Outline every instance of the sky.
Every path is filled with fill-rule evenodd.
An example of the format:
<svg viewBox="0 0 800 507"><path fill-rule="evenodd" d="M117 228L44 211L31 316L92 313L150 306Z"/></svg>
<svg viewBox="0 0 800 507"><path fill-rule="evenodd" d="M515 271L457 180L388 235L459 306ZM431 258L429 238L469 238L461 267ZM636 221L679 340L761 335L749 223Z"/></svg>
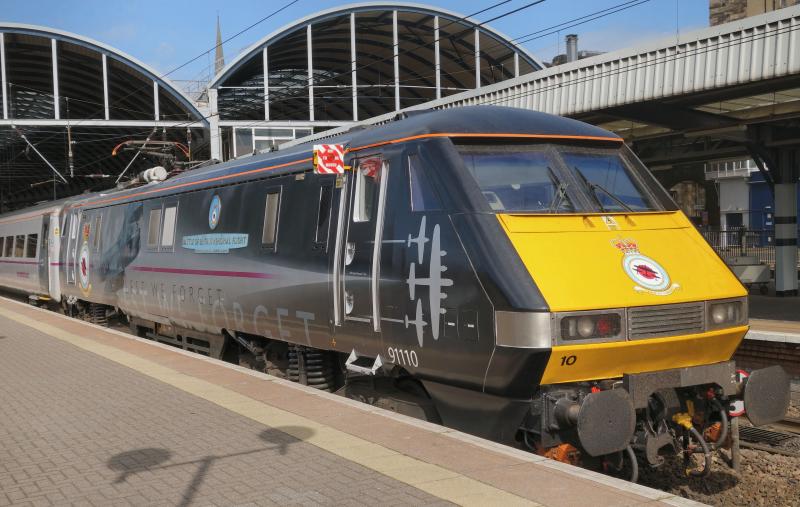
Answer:
<svg viewBox="0 0 800 507"><path fill-rule="evenodd" d="M1 17L4 21L40 25L76 33L112 46L153 67L163 75L195 57L202 55L198 60L168 75L169 80L208 80L212 65L218 15L224 40L290 3L292 0L228 0L224 2L207 0L127 0L123 1L91 0L3 0ZM564 36L568 33L579 34L579 49L609 51L640 44L708 26L708 0L649 0L626 10L525 43L524 47L545 62L564 51ZM530 33L548 29L565 22L624 3L628 0L546 0L521 11L493 21L488 25L512 39ZM226 61L270 33L298 19L322 10L344 5L349 2L327 0L297 0L293 4L223 45ZM495 4L499 0L425 0L427 4L465 15L475 13ZM475 17L478 21L485 21L529 4L532 0L511 0Z"/></svg>

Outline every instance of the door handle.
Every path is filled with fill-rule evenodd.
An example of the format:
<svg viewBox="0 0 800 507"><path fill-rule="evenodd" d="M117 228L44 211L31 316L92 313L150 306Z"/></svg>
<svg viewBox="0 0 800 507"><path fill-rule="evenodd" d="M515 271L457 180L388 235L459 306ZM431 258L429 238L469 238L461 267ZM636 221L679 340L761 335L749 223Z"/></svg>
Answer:
<svg viewBox="0 0 800 507"><path fill-rule="evenodd" d="M355 251L355 244L352 242L347 242L346 244L345 255L345 265L350 265L352 262L354 257Z"/></svg>
<svg viewBox="0 0 800 507"><path fill-rule="evenodd" d="M354 305L354 298L353 294L349 291L345 291L345 314L348 315L352 312Z"/></svg>

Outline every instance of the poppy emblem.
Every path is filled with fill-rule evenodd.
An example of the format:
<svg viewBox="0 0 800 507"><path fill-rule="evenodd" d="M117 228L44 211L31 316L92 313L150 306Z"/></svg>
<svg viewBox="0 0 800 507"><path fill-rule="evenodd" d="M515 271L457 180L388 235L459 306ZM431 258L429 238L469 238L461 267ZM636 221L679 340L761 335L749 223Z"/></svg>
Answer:
<svg viewBox="0 0 800 507"><path fill-rule="evenodd" d="M633 267L637 274L642 277L649 280L656 280L660 278L659 274L650 266L644 264L634 265Z"/></svg>

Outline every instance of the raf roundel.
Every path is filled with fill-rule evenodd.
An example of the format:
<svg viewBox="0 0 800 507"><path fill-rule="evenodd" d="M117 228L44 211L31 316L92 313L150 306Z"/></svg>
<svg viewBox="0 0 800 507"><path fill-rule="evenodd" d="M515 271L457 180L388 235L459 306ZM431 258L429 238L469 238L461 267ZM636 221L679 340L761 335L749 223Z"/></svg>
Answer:
<svg viewBox="0 0 800 507"><path fill-rule="evenodd" d="M219 222L221 210L221 201L218 195L214 195L211 202L209 209L208 219L208 223L211 230L215 229Z"/></svg>
<svg viewBox="0 0 800 507"><path fill-rule="evenodd" d="M623 261L623 267L627 275L637 284L647 289L654 291L660 291L666 289L670 284L670 280L669 276L663 267L655 261L644 255L637 253L624 256Z"/></svg>

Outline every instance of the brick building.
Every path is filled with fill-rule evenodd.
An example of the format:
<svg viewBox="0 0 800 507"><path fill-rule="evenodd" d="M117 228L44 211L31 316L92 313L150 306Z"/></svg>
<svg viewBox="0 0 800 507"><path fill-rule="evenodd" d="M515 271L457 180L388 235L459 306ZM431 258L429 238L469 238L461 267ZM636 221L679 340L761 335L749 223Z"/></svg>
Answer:
<svg viewBox="0 0 800 507"><path fill-rule="evenodd" d="M713 26L738 20L744 18L799 4L800 0L709 0L709 24Z"/></svg>

